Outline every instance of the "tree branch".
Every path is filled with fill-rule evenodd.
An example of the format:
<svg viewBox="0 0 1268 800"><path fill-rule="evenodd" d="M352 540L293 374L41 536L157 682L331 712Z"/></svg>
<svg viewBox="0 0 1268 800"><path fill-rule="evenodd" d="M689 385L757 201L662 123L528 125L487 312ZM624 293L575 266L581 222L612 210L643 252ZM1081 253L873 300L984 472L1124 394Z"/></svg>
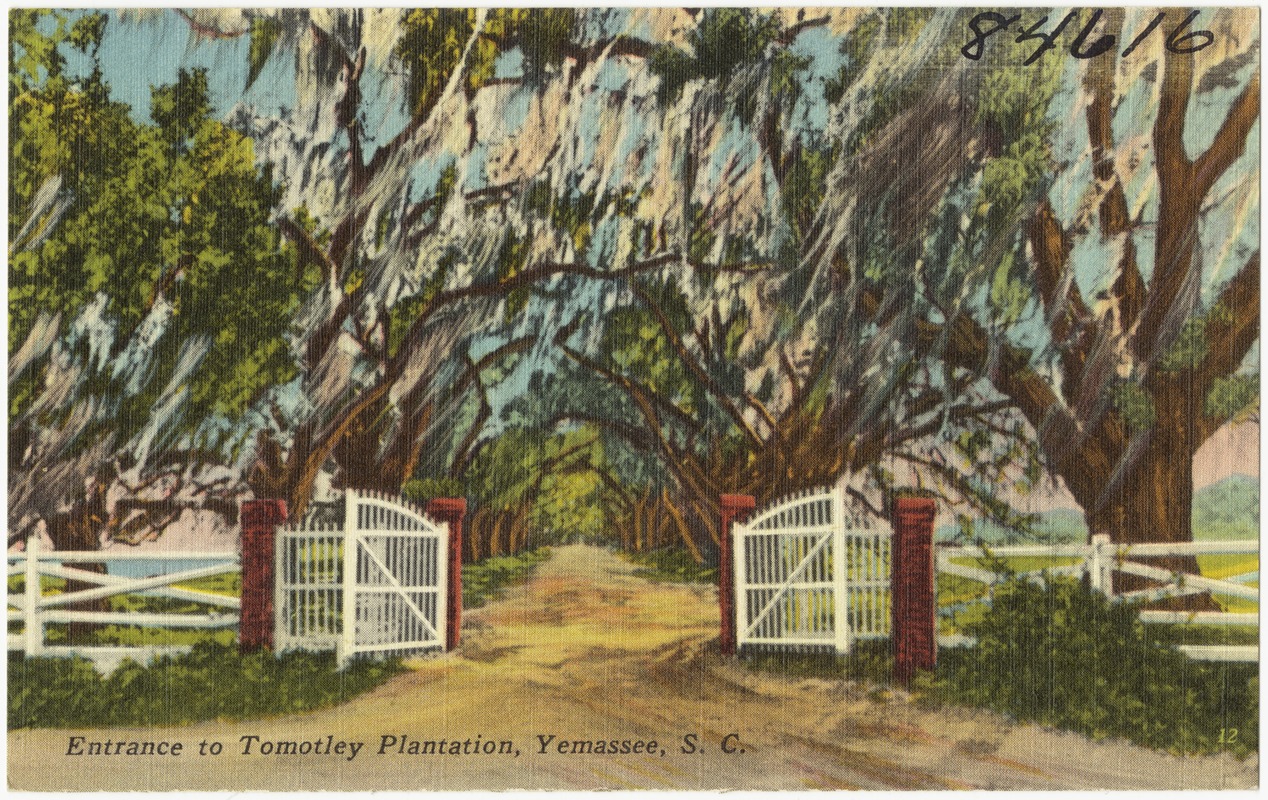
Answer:
<svg viewBox="0 0 1268 800"><path fill-rule="evenodd" d="M630 285L633 292L651 312L681 363L716 400L726 411L736 425L757 449L764 443L744 418L742 413L733 401L688 351L684 342L670 322L667 316L651 296L634 282Z"/></svg>
<svg viewBox="0 0 1268 800"><path fill-rule="evenodd" d="M565 355L584 369L603 378L620 387L631 397L638 396L647 398L663 411L667 412L695 435L702 430L701 424L673 402L631 378L608 368L589 358L563 343L556 336L556 344Z"/></svg>
<svg viewBox="0 0 1268 800"><path fill-rule="evenodd" d="M1259 118L1260 106L1260 79L1257 71L1251 77L1247 85L1234 103L1216 135L1211 145L1193 165L1194 193L1200 196L1205 196L1227 169L1243 155L1250 130Z"/></svg>

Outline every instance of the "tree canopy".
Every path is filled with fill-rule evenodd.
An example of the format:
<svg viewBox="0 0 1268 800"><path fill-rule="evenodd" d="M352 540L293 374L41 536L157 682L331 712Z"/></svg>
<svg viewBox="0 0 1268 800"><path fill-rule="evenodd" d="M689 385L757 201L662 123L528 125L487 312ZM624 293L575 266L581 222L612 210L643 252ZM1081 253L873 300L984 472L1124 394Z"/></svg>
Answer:
<svg viewBox="0 0 1268 800"><path fill-rule="evenodd" d="M966 54L977 12L951 9L705 9L201 10L143 15L15 10L10 15L10 378L12 537L85 502L82 480L139 487L181 464L204 497L282 496L298 514L329 485L432 495L460 489L481 507L475 556L517 549L550 532L608 536L630 548L676 544L707 561L718 543L718 495L746 491L763 500L814 484L844 484L861 521L883 514L884 495L902 484L934 489L965 514L1025 526L1015 498L1053 485L1070 491L1097 530L1124 531L1161 488L1175 495L1157 521L1187 539L1193 453L1221 425L1257 412L1258 279L1257 46L1236 12L1210 12L1213 48L1176 53L1176 19L1136 44L1134 58L1095 55L1072 24L1059 42L1084 54L1032 53L998 35ZM144 120L110 86L112 31L139 31L157 19L182 22L193 53L235 50L237 86L192 63L153 85ZM1153 17L1143 10L1092 19L1101 40L1133 38ZM123 535L114 500L105 535Z"/></svg>

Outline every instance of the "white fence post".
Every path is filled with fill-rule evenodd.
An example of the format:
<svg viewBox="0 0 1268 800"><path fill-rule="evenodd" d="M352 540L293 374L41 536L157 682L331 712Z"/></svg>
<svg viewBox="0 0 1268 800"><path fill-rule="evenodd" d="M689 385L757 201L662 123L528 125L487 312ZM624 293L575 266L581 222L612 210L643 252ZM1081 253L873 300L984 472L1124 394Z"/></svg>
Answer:
<svg viewBox="0 0 1268 800"><path fill-rule="evenodd" d="M24 624L24 649L26 657L35 657L41 655L43 650L44 630L43 621L38 610L38 606L42 593L38 558L39 538L38 534L31 534L26 541L26 560L24 608L25 617Z"/></svg>
<svg viewBox="0 0 1268 800"><path fill-rule="evenodd" d="M349 663L355 651L356 643L356 597L358 546L357 492L349 487L345 493L343 570L342 613L342 628L337 649L337 666L341 669Z"/></svg>
<svg viewBox="0 0 1268 800"><path fill-rule="evenodd" d="M851 648L852 639L849 621L848 588L848 572L849 566L843 497L843 490L833 490L830 509L833 541L833 553L834 635L836 652L840 655L848 654Z"/></svg>
<svg viewBox="0 0 1268 800"><path fill-rule="evenodd" d="M1104 534L1098 534L1093 536L1091 552L1089 562L1089 574L1091 587L1108 597L1112 596L1112 544L1108 535Z"/></svg>

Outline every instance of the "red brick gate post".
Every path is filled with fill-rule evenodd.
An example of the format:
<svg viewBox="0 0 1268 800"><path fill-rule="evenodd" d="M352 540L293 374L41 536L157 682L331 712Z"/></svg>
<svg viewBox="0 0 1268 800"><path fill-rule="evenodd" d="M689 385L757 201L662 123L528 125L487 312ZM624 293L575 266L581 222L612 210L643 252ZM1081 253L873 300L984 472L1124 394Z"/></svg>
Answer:
<svg viewBox="0 0 1268 800"><path fill-rule="evenodd" d="M449 523L448 556L448 583L446 633L446 650L454 650L459 642L462 606L462 585L461 578L463 531L463 523L467 506L466 500L462 498L434 498L427 503L425 510L428 515L441 522Z"/></svg>
<svg viewBox="0 0 1268 800"><path fill-rule="evenodd" d="M893 522L892 581L892 635L894 658L893 680L906 686L917 670L932 670L936 663L936 598L934 582L933 531L936 508L933 498L898 497L893 504Z"/></svg>
<svg viewBox="0 0 1268 800"><path fill-rule="evenodd" d="M721 619L720 638L720 647L723 655L735 655L737 647L737 635L735 619L734 594L735 588L733 549L732 524L745 522L755 509L755 497L748 495L725 494L721 496L721 512L719 566L719 602Z"/></svg>
<svg viewBox="0 0 1268 800"><path fill-rule="evenodd" d="M272 648L274 640L274 611L275 529L287 520L286 501L262 499L242 502L240 510L242 587L239 632L239 648L242 653L252 652L264 647Z"/></svg>

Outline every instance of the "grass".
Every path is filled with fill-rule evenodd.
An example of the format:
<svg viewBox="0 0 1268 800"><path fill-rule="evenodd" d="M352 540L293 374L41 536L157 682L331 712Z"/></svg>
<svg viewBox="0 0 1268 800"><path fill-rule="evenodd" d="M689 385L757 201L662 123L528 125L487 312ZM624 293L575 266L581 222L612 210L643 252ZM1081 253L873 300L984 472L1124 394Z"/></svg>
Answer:
<svg viewBox="0 0 1268 800"><path fill-rule="evenodd" d="M8 725L10 729L41 727L92 727L146 725L172 726L207 720L252 719L313 710L339 704L378 685L402 670L400 660L356 661L342 671L336 671L334 653L293 652L277 656L264 650L242 656L234 646L204 640L186 654L161 657L146 667L128 659L106 678L96 672L89 661L76 658L26 658L10 653L8 665Z"/></svg>
<svg viewBox="0 0 1268 800"><path fill-rule="evenodd" d="M1259 558L1257 554L1224 554L1202 555L1196 557L1203 576L1218 579L1224 579L1258 571L1259 567ZM1257 580L1246 585L1259 585Z"/></svg>
<svg viewBox="0 0 1268 800"><path fill-rule="evenodd" d="M639 567L633 573L652 582L675 583L704 583L717 584L717 568L697 563L690 553L680 548L662 548L645 552L624 552L620 555Z"/></svg>
<svg viewBox="0 0 1268 800"><path fill-rule="evenodd" d="M475 563L462 565L462 592L464 608L477 608L498 596L506 587L527 578L538 565L550 557L550 548L541 548L516 555L491 557Z"/></svg>
<svg viewBox="0 0 1268 800"><path fill-rule="evenodd" d="M865 640L854 642L848 654L843 655L827 650L820 650L799 652L764 648L745 648L740 661L746 668L758 672L795 678L819 678L831 680L845 678L881 685L887 684L892 676L893 663L890 642L886 640Z"/></svg>

